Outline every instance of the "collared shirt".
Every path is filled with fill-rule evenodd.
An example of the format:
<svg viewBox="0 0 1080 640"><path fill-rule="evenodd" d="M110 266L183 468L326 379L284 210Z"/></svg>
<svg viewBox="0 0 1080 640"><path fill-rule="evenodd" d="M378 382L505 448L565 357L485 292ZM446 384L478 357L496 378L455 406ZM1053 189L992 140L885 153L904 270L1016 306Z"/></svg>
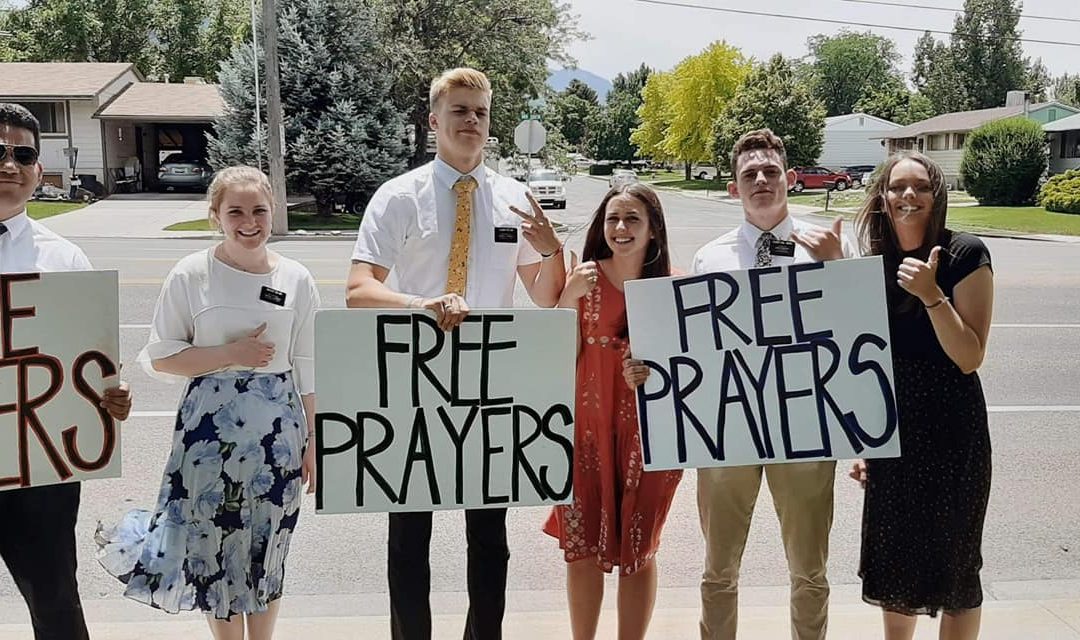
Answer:
<svg viewBox="0 0 1080 640"><path fill-rule="evenodd" d="M92 265L82 250L73 243L53 232L38 222L29 218L25 210L3 222L8 231L0 236L0 273L70 271L93 270Z"/></svg>
<svg viewBox="0 0 1080 640"><path fill-rule="evenodd" d="M764 231L744 220L737 228L713 240L697 251L692 264L692 274L698 274L749 269L755 266L758 239ZM793 218L789 215L769 231L779 240L790 240L791 232L804 233L809 230L822 227ZM785 266L798 263L814 262L814 258L801 245L796 244L794 257L772 256L772 266ZM851 244L845 238L841 238L845 258L852 256Z"/></svg>
<svg viewBox="0 0 1080 640"><path fill-rule="evenodd" d="M462 175L441 159L436 160L386 182L378 189L366 208L352 256L353 260L371 263L392 270L386 284L395 290L428 298L445 294L449 256L456 220L456 197L452 186ZM494 172L481 163L468 174L477 179L478 187L473 194L473 223L471 228L468 272L465 300L474 309L512 307L517 266L540 262L541 257L520 232L521 218L510 210L511 204L522 211L531 211L525 185ZM513 231L503 231L496 242L496 228Z"/></svg>

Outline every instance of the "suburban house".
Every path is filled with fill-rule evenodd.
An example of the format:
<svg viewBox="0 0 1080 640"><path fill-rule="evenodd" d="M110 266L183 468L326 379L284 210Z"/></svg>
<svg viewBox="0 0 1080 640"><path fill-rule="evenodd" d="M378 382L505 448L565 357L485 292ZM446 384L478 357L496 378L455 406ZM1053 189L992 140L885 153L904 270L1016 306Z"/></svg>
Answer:
<svg viewBox="0 0 1080 640"><path fill-rule="evenodd" d="M954 189L962 187L959 171L966 136L973 130L987 123L1012 117L1025 116L1044 125L1080 113L1080 109L1055 101L1033 104L1028 101L1026 91L1009 91L1004 107L944 114L894 130L878 137L885 140L887 154L902 150L916 150L927 155L941 166L946 179Z"/></svg>
<svg viewBox="0 0 1080 640"><path fill-rule="evenodd" d="M1053 175L1073 169L1080 169L1080 114L1056 120L1043 126L1044 130L1048 135L1050 154L1049 173Z"/></svg>
<svg viewBox="0 0 1080 640"><path fill-rule="evenodd" d="M859 165L878 165L885 157L884 145L881 140L884 134L899 129L901 125L862 112L825 118L824 145L816 164L836 170L846 166Z"/></svg>
<svg viewBox="0 0 1080 640"><path fill-rule="evenodd" d="M131 63L0 63L0 101L20 103L36 115L42 126L41 156L46 182L67 190L72 176L79 176L84 187L99 185L103 192L113 192L119 183L135 189L154 187L160 162L169 153L176 151L205 158L207 130L225 109L216 85L193 83L148 83Z"/></svg>

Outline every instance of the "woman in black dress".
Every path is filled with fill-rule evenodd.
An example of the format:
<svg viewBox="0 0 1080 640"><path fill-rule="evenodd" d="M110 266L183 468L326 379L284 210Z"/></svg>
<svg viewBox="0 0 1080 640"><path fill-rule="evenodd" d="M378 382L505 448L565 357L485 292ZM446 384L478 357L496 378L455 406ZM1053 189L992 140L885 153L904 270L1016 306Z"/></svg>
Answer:
<svg viewBox="0 0 1080 640"><path fill-rule="evenodd" d="M855 224L863 254L884 256L894 376L901 434L901 458L857 461L850 475L865 486L860 572L864 601L883 608L886 640L908 640L913 637L917 614L935 615L943 610L940 639L965 640L978 637L982 597L980 578L982 532L991 483L991 455L985 400L976 370L983 361L991 319L994 286L989 253L978 237L945 229L947 194L941 169L926 156L909 152L895 155L886 161Z"/></svg>

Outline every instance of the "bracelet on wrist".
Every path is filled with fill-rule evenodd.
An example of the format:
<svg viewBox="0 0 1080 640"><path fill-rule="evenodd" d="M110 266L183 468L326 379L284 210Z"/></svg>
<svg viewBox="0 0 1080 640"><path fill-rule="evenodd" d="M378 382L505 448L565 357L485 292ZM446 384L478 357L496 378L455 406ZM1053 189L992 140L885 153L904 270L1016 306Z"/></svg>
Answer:
<svg viewBox="0 0 1080 640"><path fill-rule="evenodd" d="M557 249L552 252L548 254L541 253L540 255L543 260L547 260L561 253L563 248L561 244Z"/></svg>
<svg viewBox="0 0 1080 640"><path fill-rule="evenodd" d="M935 302L928 305L924 305L925 308L929 310L937 307L941 305L947 301L947 297L943 296Z"/></svg>

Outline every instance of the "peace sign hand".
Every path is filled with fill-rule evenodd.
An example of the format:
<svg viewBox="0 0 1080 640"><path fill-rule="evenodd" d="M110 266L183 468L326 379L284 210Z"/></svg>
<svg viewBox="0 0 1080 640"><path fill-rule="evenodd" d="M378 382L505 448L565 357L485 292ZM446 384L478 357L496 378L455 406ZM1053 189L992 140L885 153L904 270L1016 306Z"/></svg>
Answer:
<svg viewBox="0 0 1080 640"><path fill-rule="evenodd" d="M527 213L512 205L509 207L512 211L524 220L521 225L522 234L535 250L544 255L551 255L559 250L561 244L553 226L532 194L527 192L527 196L532 208L532 213Z"/></svg>

